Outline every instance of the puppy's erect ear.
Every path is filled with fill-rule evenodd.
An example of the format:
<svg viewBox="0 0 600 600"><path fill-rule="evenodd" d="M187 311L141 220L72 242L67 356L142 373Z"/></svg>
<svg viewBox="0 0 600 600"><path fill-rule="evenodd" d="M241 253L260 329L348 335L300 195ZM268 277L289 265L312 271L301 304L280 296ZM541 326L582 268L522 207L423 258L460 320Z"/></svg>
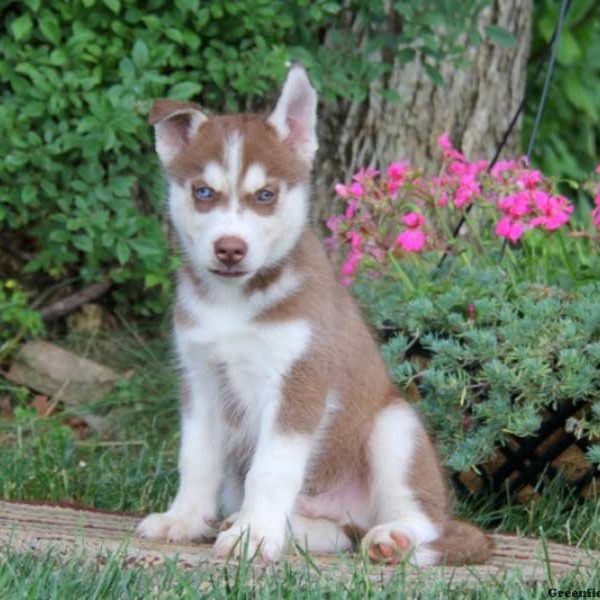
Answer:
<svg viewBox="0 0 600 600"><path fill-rule="evenodd" d="M298 64L294 64L289 71L275 109L268 119L269 123L274 126L280 138L291 145L300 157L307 162L311 164L318 146L316 128L317 95L311 84L304 68Z"/></svg>
<svg viewBox="0 0 600 600"><path fill-rule="evenodd" d="M149 116L149 124L154 125L156 150L163 164L167 164L193 136L203 122L208 119L202 111L200 106L191 102L182 102L166 99L155 100Z"/></svg>

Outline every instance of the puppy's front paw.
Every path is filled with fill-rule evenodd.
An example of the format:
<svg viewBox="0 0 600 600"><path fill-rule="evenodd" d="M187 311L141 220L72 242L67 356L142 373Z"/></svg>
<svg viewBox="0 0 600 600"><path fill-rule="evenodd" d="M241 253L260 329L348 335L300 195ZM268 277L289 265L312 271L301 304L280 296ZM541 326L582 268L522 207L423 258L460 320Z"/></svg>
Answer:
<svg viewBox="0 0 600 600"><path fill-rule="evenodd" d="M138 524L136 532L139 537L155 540L165 540L168 542L187 542L192 540L207 539L214 539L215 535L214 523L210 519L206 519L196 512L192 513L174 513L167 512L163 513L155 513L151 514Z"/></svg>
<svg viewBox="0 0 600 600"><path fill-rule="evenodd" d="M249 559L257 553L265 562L274 562L279 560L283 550L285 535L285 531L278 533L253 526L250 521L238 517L229 528L219 534L213 547L215 554L221 558L233 558L238 559L245 554Z"/></svg>

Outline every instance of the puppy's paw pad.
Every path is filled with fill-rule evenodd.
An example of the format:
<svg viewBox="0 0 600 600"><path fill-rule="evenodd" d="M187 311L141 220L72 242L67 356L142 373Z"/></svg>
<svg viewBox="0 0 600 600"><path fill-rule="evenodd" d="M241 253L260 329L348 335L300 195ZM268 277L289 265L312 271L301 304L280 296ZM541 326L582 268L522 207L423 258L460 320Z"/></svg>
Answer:
<svg viewBox="0 0 600 600"><path fill-rule="evenodd" d="M368 532L363 540L362 545L371 561L376 562L383 562L389 564L396 564L402 561L412 550L412 543L410 537L403 531L395 526L397 524L384 524L375 527Z"/></svg>

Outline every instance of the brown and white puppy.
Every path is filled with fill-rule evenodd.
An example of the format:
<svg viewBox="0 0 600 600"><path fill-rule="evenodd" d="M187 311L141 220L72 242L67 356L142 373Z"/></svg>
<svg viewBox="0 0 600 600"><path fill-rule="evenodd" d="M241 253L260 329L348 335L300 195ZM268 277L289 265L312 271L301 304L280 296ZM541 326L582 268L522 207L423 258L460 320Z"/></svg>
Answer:
<svg viewBox="0 0 600 600"><path fill-rule="evenodd" d="M395 389L373 339L350 295L339 283L317 237L309 229L310 172L316 149L316 95L302 66L292 66L275 109L269 116L241 115L207 117L196 104L157 100L150 118L156 132L156 146L169 183L169 212L184 252L185 265L179 272L175 313L175 338L183 375L182 426L179 491L167 512L148 516L138 527L139 536L176 541L214 537L213 524L220 514L228 516L229 527L217 535L213 550L220 556L240 555L239 535L248 533L250 555L258 549L265 560L278 560L290 539L317 553L350 549L357 531L370 558L393 563L405 557L419 565L484 561L489 554L487 539L477 528L451 519L444 476L433 446L416 414Z"/></svg>

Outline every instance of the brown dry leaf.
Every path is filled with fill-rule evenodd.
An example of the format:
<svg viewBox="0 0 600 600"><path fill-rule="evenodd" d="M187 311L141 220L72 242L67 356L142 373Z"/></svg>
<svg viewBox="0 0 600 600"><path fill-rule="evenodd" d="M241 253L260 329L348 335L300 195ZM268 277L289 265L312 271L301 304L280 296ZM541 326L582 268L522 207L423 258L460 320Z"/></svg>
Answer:
<svg viewBox="0 0 600 600"><path fill-rule="evenodd" d="M90 432L90 428L87 422L82 418L75 416L67 416L64 421L71 429L74 432L78 439L84 439L88 437Z"/></svg>
<svg viewBox="0 0 600 600"><path fill-rule="evenodd" d="M37 410L38 415L43 417L51 415L54 412L55 408L49 401L48 396L44 395L35 395L30 405Z"/></svg>

